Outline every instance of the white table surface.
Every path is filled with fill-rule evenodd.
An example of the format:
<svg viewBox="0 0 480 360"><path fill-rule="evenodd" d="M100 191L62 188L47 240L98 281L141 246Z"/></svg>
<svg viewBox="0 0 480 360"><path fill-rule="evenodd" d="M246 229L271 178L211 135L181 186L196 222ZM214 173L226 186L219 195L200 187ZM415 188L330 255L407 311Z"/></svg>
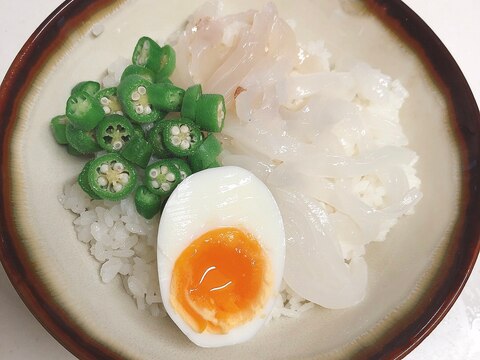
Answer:
<svg viewBox="0 0 480 360"><path fill-rule="evenodd" d="M458 62L471 86L478 102L480 103L480 27L478 23L480 14L480 0L405 0L432 28L442 40ZM474 271L459 299L443 321L423 343L407 356L407 360L480 360L480 260ZM0 265L0 359L11 360L37 359L40 360L73 359L75 358L50 336L36 320L21 301ZM0 0L0 79L2 79L15 56L29 36L43 20L47 16L60 4L63 0L44 0L40 1L30 0Z"/></svg>

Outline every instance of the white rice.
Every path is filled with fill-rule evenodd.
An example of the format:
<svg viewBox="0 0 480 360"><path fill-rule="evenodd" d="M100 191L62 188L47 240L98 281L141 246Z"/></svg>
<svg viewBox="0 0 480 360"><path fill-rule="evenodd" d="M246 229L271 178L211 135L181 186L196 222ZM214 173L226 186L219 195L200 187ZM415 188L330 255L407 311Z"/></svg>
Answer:
<svg viewBox="0 0 480 360"><path fill-rule="evenodd" d="M151 220L146 220L136 212L134 203L133 196L119 202L92 200L85 194L78 184L65 184L64 192L59 198L65 209L70 210L79 216L73 222L79 240L87 245L91 254L101 265L99 273L101 280L105 283L111 283L117 276L121 278L125 290L134 300L140 310L147 310L154 316L164 316L165 312L161 303L156 261L156 247L158 223L158 215Z"/></svg>

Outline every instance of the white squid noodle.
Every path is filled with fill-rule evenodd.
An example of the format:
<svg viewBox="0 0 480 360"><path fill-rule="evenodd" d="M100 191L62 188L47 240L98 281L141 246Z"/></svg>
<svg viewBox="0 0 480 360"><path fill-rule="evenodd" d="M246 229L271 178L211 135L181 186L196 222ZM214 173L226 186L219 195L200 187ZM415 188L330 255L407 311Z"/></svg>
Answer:
<svg viewBox="0 0 480 360"><path fill-rule="evenodd" d="M209 2L191 16L185 30L176 37L177 66L171 80L185 87L195 83L202 83L204 93L221 93L226 97L227 117L221 136L224 148L220 158L223 164L241 166L253 172L272 190L283 216L288 241L284 279L290 288L302 297L327 308L340 309L358 304L365 297L369 269L363 257L367 243L383 240L389 229L404 215L411 214L422 197L414 166L418 159L416 153L407 147L408 141L400 125L399 111L408 93L398 81L363 63L330 64L330 55L320 41L311 42L305 47L300 46L292 29L279 15L271 2L259 11L249 11L221 17L221 3Z"/></svg>

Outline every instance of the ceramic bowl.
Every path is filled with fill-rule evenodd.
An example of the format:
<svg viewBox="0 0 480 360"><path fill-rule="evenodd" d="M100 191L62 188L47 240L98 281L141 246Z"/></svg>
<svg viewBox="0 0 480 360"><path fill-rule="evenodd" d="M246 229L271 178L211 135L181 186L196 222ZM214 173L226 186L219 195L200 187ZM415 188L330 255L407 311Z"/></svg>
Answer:
<svg viewBox="0 0 480 360"><path fill-rule="evenodd" d="M269 324L252 340L242 345L216 349L201 349L189 342L168 317L157 319L137 310L133 301L124 293L120 280L104 285L98 275L98 264L76 238L72 223L73 216L62 208L57 199L63 187L81 168L83 162L68 155L51 140L48 120L64 110L65 96L74 84L85 79L100 79L107 66L119 56L129 57L136 40L144 34L159 39L178 29L201 0L175 1L103 1L70 0L56 10L29 39L13 63L0 89L1 185L0 258L13 284L28 307L53 336L78 358L147 359L244 359L248 358L281 359L315 358L336 359L396 358L405 355L432 331L453 304L469 275L479 251L480 201L479 192L480 116L472 94L460 70L444 46L423 21L399 0L370 0L361 4L353 0L276 1L281 16L297 20L299 40L323 39L334 56L358 58L401 80L411 93L401 113L403 128L420 159L417 166L424 197L413 216L402 218L385 242L369 245L366 258L369 265L369 285L366 300L353 308L335 311L317 308L298 319L281 319ZM261 6L264 0L231 1L225 1L225 13ZM104 24L105 32L97 38L91 37L90 30L95 23Z"/></svg>

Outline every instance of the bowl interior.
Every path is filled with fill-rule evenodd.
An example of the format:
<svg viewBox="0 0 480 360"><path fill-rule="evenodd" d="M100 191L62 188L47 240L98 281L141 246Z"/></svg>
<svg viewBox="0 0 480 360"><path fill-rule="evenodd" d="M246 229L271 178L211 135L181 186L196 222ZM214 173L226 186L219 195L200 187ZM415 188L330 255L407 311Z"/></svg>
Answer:
<svg viewBox="0 0 480 360"><path fill-rule="evenodd" d="M251 341L240 346L216 349L201 349L191 344L168 318L156 318L139 311L118 280L106 285L101 282L98 273L99 264L90 256L86 246L77 240L72 223L74 216L63 209L57 198L66 182L72 181L83 165L83 161L69 155L52 141L48 126L51 118L63 112L67 95L74 84L87 79L101 79L107 67L120 56L130 58L133 47L139 37L146 35L158 40L163 39L181 26L192 11L204 1L198 0L159 3L154 0L116 2L79 25L63 44L52 53L45 66L39 71L21 106L12 141L12 164L14 219L33 268L53 298L65 312L67 318L97 342L126 358L193 358L200 359L285 358L334 357L345 358L378 341L385 332L395 328L425 295L443 261L458 215L461 190L460 151L454 135L448 101L441 89L434 80L426 63L391 30L365 8L357 9L353 2L341 0L299 1L276 0L280 15L297 23L297 37L302 41L323 39L335 59L360 59L401 81L411 94L402 109L401 122L411 146L420 156L417 167L424 197L413 216L402 218L383 243L374 243L368 246L369 286L367 298L359 305L346 310L329 310L318 308L298 319L282 319L271 322ZM233 1L225 1L224 14L261 6L265 1ZM105 27L105 32L95 39L90 33L91 26L100 21Z"/></svg>

